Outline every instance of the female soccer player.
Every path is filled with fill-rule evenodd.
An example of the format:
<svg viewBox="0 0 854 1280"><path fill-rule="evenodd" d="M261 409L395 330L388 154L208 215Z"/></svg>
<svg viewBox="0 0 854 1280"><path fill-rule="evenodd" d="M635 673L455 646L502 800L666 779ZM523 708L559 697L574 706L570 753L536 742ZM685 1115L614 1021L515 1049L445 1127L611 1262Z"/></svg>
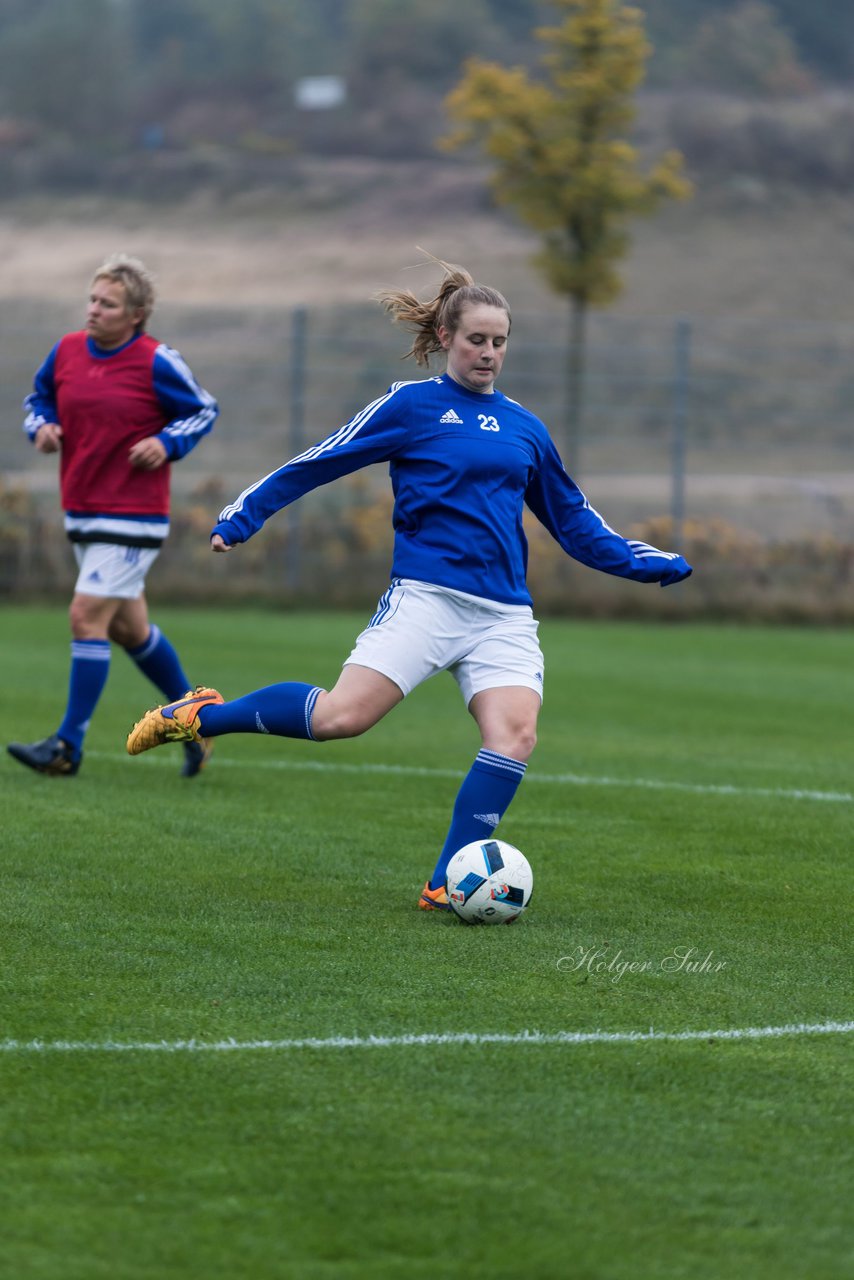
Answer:
<svg viewBox="0 0 854 1280"><path fill-rule="evenodd" d="M337 431L248 488L222 512L211 536L213 550L221 554L250 539L270 516L314 488L372 463L388 460L395 502L393 520L395 535L391 583L329 692L301 682L276 683L228 703L212 688L200 687L180 701L148 712L132 729L126 747L132 755L168 741L203 741L226 733L255 732L321 741L356 736L371 728L421 682L444 669L451 672L479 729L483 744L459 790L444 845L417 904L424 910L448 909L444 872L453 853L467 843L492 836L516 793L533 750L543 691L543 660L526 580L527 546L521 522L526 504L568 554L595 569L644 582L677 583L692 572L681 556L622 538L607 525L568 476L545 426L530 412L495 388L506 354L511 321L508 304L498 291L475 283L465 269L440 262L445 277L435 298L423 303L409 291L385 291L378 296L390 315L416 335L409 354L422 367L436 351L446 354L446 371L438 376L395 384Z"/></svg>
<svg viewBox="0 0 854 1280"><path fill-rule="evenodd" d="M168 699L178 697L189 684L178 655L166 636L149 620L144 581L169 531L170 465L184 457L211 428L219 410L213 397L200 387L178 352L144 332L154 304L154 282L143 263L120 253L101 264L91 281L85 328L66 335L56 344L36 374L34 390L25 401L25 430L40 454L60 453L60 483L67 535L73 546L79 571L70 608L71 662L66 710L55 734L34 743L10 743L7 751L22 764L48 776L73 776L80 769L85 735L108 676L112 642L119 644ZM186 742L182 774L195 777L205 761L206 749L200 742Z"/></svg>

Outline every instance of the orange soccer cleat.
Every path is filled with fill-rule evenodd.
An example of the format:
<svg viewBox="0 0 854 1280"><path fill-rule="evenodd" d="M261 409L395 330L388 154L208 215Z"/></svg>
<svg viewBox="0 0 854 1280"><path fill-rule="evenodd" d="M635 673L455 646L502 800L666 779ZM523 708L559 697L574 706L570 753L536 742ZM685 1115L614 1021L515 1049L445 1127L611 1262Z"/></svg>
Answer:
<svg viewBox="0 0 854 1280"><path fill-rule="evenodd" d="M200 744L206 753L208 744L201 735L198 713L204 706L222 704L224 700L219 691L199 685L195 690L188 692L181 700L149 710L133 727L127 739L128 754L135 755L154 747L172 741Z"/></svg>

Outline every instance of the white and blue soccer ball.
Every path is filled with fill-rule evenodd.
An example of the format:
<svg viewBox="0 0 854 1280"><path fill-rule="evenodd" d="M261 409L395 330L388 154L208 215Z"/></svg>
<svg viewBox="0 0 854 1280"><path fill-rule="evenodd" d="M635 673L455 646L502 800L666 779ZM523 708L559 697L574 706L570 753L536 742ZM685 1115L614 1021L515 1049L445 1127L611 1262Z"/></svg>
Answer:
<svg viewBox="0 0 854 1280"><path fill-rule="evenodd" d="M473 924L508 924L514 922L529 905L533 889L533 873L527 858L520 850L504 841L488 839L468 844L455 853L448 866L446 884L450 908L465 922Z"/></svg>

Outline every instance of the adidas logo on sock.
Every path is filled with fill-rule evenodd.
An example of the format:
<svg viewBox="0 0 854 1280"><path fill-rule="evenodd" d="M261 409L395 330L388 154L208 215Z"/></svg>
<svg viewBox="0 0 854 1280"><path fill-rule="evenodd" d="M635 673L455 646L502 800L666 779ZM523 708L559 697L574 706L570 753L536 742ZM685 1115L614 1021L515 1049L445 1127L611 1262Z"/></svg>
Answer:
<svg viewBox="0 0 854 1280"><path fill-rule="evenodd" d="M446 424L450 423L457 424L462 424L463 422L462 418L458 415L454 409L450 409L440 417L440 424Z"/></svg>
<svg viewBox="0 0 854 1280"><path fill-rule="evenodd" d="M500 823L500 815L496 813L490 813L488 814L474 814L473 816L476 820L484 822L494 828Z"/></svg>

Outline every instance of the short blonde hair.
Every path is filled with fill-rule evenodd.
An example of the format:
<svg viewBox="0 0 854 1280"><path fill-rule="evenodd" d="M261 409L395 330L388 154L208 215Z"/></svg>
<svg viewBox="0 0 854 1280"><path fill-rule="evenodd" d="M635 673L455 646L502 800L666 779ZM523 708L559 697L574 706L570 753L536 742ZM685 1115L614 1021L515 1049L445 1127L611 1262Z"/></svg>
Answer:
<svg viewBox="0 0 854 1280"><path fill-rule="evenodd" d="M443 269L444 276L437 295L428 302L422 302L409 290L382 290L374 296L391 315L394 322L401 323L416 335L412 347L403 358L413 357L418 365L428 366L430 355L444 350L437 331L443 327L453 334L457 330L463 309L469 305L485 304L504 311L510 324L510 308L502 294L489 286L478 284L464 267L442 261L431 254L425 255Z"/></svg>
<svg viewBox="0 0 854 1280"><path fill-rule="evenodd" d="M155 282L153 276L141 260L124 253L116 253L107 258L95 272L91 281L93 285L98 279L108 279L122 284L125 290L127 312L141 310L142 316L138 326L139 331L144 331L153 309L155 301Z"/></svg>

